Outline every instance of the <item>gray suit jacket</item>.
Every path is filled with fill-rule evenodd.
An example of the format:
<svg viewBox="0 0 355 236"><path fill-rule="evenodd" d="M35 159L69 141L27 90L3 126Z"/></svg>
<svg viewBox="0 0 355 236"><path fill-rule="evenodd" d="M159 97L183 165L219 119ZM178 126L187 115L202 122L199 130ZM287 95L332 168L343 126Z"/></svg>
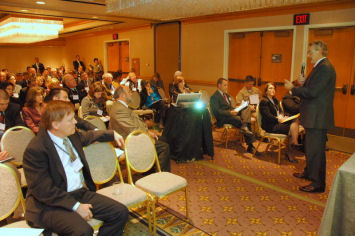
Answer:
<svg viewBox="0 0 355 236"><path fill-rule="evenodd" d="M330 129L334 127L334 113L333 104L335 88L336 73L333 67L327 59L325 58L317 64L317 66L312 69L305 82L303 87L296 87L292 89L292 94L301 98L300 111L301 116L300 120L302 125L306 128L326 129Z"/></svg>
<svg viewBox="0 0 355 236"><path fill-rule="evenodd" d="M117 101L113 103L109 116L110 116L109 129L115 130L117 132L121 135L122 135L124 139L133 131L136 130L141 130L147 132L148 132L148 129L145 123L134 113L132 109L125 107L121 102Z"/></svg>

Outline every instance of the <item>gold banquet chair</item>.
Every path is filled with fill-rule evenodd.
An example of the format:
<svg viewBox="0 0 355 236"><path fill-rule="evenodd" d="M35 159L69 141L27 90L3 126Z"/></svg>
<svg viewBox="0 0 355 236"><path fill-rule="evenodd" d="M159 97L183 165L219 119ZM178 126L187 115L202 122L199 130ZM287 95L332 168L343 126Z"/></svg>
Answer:
<svg viewBox="0 0 355 236"><path fill-rule="evenodd" d="M127 105L134 110L132 111L135 112L138 116L153 115L155 115L154 114L153 110L149 109L138 109L140 106L141 99L139 93L137 91L133 91L132 94L131 102Z"/></svg>
<svg viewBox="0 0 355 236"><path fill-rule="evenodd" d="M272 141L270 142L272 143L268 143L265 151L267 151L270 145L277 146L278 148L278 163L280 166L281 158L281 149L284 142L288 137L287 135L283 134L269 133L264 130L263 130L261 125L262 119L261 114L259 110L259 104L256 108L256 113L257 117L256 118L257 122L256 123L258 127L257 128L259 134L261 138L267 138ZM260 146L261 141L260 140L256 148L258 151L258 147Z"/></svg>
<svg viewBox="0 0 355 236"><path fill-rule="evenodd" d="M136 186L149 194L152 198L151 211L152 209L153 234L156 235L156 222L155 205L158 200L163 198L178 191L185 191L186 211L186 218L189 219L188 202L188 192L186 179L177 175L167 172L161 172L159 162L155 148L151 138L144 132L139 130L136 130L129 134L125 141L125 148L128 177L128 182L133 185L132 172L144 173L153 168L154 164L156 165L157 172L141 178L135 182L135 186Z"/></svg>
<svg viewBox="0 0 355 236"><path fill-rule="evenodd" d="M29 143L35 136L34 132L28 128L23 126L16 126L6 130L6 131L2 137L1 142L1 150L3 151L7 151L12 158L13 156L13 160L11 162L17 166L22 166L24 152L26 148ZM24 174L23 168L19 168L18 171L20 172L21 178L21 185L22 187L27 186L27 183Z"/></svg>
<svg viewBox="0 0 355 236"><path fill-rule="evenodd" d="M105 123L100 117L96 116L88 116L83 120L85 120L89 122L95 126L100 130L107 130Z"/></svg>
<svg viewBox="0 0 355 236"><path fill-rule="evenodd" d="M94 182L98 188L97 193L101 194L119 202L129 208L145 206L147 207L147 212L150 212L150 208L149 201L148 197L146 193L140 189L136 188L133 184L124 183L121 170L118 159L116 156L116 153L113 147L110 143L101 143L92 144L84 148L84 151L90 170ZM110 181L115 175L118 169L119 175L120 183L117 187L116 185L105 187L101 189L98 187L100 184L104 184ZM151 225L150 214L148 214L148 221Z"/></svg>

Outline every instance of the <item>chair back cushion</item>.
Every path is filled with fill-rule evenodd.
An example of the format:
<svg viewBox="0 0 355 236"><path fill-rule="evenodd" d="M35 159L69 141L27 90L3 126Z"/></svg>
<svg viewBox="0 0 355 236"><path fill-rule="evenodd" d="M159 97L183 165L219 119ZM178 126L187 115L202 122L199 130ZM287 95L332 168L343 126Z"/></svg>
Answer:
<svg viewBox="0 0 355 236"><path fill-rule="evenodd" d="M107 130L105 123L105 122L100 119L100 117L92 116L88 116L84 119L86 120L95 126L100 130Z"/></svg>
<svg viewBox="0 0 355 236"><path fill-rule="evenodd" d="M134 131L127 137L125 142L126 158L128 165L135 171L140 172L144 172L150 169L154 164L156 158L156 154L155 147L151 139L147 134L142 131Z"/></svg>
<svg viewBox="0 0 355 236"><path fill-rule="evenodd" d="M140 106L140 96L138 92L137 91L133 91L132 93L131 102L129 103L128 104L129 107L133 109L138 109Z"/></svg>
<svg viewBox="0 0 355 236"><path fill-rule="evenodd" d="M114 176L116 172L117 164L117 160L115 151L110 143L99 142L101 143L95 143L88 146L84 148L85 157L86 157L92 177L96 184L102 184L107 182L111 180Z"/></svg>
<svg viewBox="0 0 355 236"><path fill-rule="evenodd" d="M16 126L7 130L2 137L1 142L1 150L6 151L7 151L16 163L21 164L22 164L24 151L29 143L35 135L29 128L21 126Z"/></svg>
<svg viewBox="0 0 355 236"><path fill-rule="evenodd" d="M5 165L0 163L0 190L1 188L0 195L0 220L4 219L10 215L16 208L18 205L20 200L19 195L19 188L18 183L16 179L17 177L9 167Z"/></svg>

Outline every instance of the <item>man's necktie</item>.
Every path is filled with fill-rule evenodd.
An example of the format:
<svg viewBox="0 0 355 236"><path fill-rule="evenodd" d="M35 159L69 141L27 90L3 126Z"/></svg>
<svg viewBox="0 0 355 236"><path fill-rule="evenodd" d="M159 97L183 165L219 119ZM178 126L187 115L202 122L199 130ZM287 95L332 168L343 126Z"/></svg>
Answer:
<svg viewBox="0 0 355 236"><path fill-rule="evenodd" d="M4 124L5 119L4 112L0 112L0 123L3 123Z"/></svg>
<svg viewBox="0 0 355 236"><path fill-rule="evenodd" d="M65 147L65 148L68 153L70 157L71 162L74 162L77 158L77 157L73 151L72 147L71 146L68 138L64 138L63 143Z"/></svg>
<svg viewBox="0 0 355 236"><path fill-rule="evenodd" d="M229 101L227 96L224 92L223 95L227 103L229 104Z"/></svg>

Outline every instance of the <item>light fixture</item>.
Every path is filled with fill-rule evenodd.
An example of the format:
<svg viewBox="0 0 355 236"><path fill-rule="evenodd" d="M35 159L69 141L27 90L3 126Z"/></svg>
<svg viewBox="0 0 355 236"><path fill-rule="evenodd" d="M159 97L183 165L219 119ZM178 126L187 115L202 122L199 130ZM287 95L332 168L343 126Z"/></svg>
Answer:
<svg viewBox="0 0 355 236"><path fill-rule="evenodd" d="M36 1L36 4L43 5L47 3L43 1Z"/></svg>
<svg viewBox="0 0 355 236"><path fill-rule="evenodd" d="M53 39L58 37L58 32L63 29L63 21L58 19L47 19L49 18L44 19L32 17L30 18L22 16L14 16L10 15L5 17L0 20L0 43L31 43L36 42Z"/></svg>
<svg viewBox="0 0 355 236"><path fill-rule="evenodd" d="M24 9L20 10L23 12L28 12L28 10Z"/></svg>

